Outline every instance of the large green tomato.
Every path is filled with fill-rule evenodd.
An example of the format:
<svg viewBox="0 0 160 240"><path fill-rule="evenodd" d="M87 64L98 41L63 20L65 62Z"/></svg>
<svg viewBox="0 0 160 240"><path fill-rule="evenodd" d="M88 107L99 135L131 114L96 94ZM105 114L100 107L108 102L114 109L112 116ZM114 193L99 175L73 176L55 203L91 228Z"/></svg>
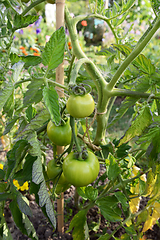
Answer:
<svg viewBox="0 0 160 240"><path fill-rule="evenodd" d="M47 134L50 140L56 145L61 146L65 146L70 144L72 136L72 132L71 127L69 123L69 118L67 118L67 122L62 125L57 126L50 120L47 126ZM77 135L77 128L75 124L75 131Z"/></svg>
<svg viewBox="0 0 160 240"><path fill-rule="evenodd" d="M55 3L55 0L47 0L48 3L53 4Z"/></svg>
<svg viewBox="0 0 160 240"><path fill-rule="evenodd" d="M45 2L43 2L39 4L34 7L34 9L38 12L44 9L45 9Z"/></svg>
<svg viewBox="0 0 160 240"><path fill-rule="evenodd" d="M71 116L77 118L81 118L88 117L94 111L95 105L94 100L91 95L91 94L88 93L84 95L70 95L70 96L67 102L66 107L68 111Z"/></svg>
<svg viewBox="0 0 160 240"><path fill-rule="evenodd" d="M88 155L87 159L83 160L77 160L75 157L73 152L67 155L68 156L64 159L63 166L62 165L64 175L68 182L69 182L73 185L79 187L86 186L91 183L97 178L99 171L100 167L99 162L95 154L90 151L88 151Z"/></svg>

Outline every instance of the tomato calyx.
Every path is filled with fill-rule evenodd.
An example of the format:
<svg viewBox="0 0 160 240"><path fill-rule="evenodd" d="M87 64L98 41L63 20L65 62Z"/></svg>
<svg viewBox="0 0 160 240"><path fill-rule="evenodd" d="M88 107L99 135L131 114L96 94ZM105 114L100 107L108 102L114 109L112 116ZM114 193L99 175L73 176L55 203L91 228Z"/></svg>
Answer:
<svg viewBox="0 0 160 240"><path fill-rule="evenodd" d="M77 160L81 161L85 161L88 157L88 152L86 148L84 147L80 150L82 151L74 151L74 156Z"/></svg>
<svg viewBox="0 0 160 240"><path fill-rule="evenodd" d="M70 85L69 90L70 94L79 95L81 96L91 92L91 86L87 84L80 83L79 85Z"/></svg>

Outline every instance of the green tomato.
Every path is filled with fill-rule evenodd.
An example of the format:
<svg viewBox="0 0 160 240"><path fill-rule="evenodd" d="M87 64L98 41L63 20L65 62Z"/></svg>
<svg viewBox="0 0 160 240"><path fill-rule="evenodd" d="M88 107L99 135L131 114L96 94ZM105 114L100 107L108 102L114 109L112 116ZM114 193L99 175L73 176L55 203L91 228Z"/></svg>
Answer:
<svg viewBox="0 0 160 240"><path fill-rule="evenodd" d="M84 95L70 95L70 96L67 102L66 107L68 111L71 116L77 118L81 118L88 117L94 111L95 105L94 100L91 95L91 94L88 93Z"/></svg>
<svg viewBox="0 0 160 240"><path fill-rule="evenodd" d="M55 3L55 0L47 0L48 3L53 4Z"/></svg>
<svg viewBox="0 0 160 240"><path fill-rule="evenodd" d="M55 159L53 159L49 161L47 165L47 174L49 178L50 179L54 179L52 180L56 179L56 178L60 173L62 171L62 167L61 166L56 164Z"/></svg>
<svg viewBox="0 0 160 240"><path fill-rule="evenodd" d="M69 123L69 119L68 117L67 122L62 125L57 126L50 120L47 126L47 134L50 140L56 145L61 146L65 146L70 144L72 136L72 132L71 127ZM77 135L77 128L75 124L75 131Z"/></svg>
<svg viewBox="0 0 160 240"><path fill-rule="evenodd" d="M38 12L44 9L45 9L45 2L43 2L39 4L34 7L34 9Z"/></svg>
<svg viewBox="0 0 160 240"><path fill-rule="evenodd" d="M64 175L68 182L77 187L81 187L86 186L91 183L97 178L99 171L100 167L99 162L95 154L90 151L88 151L88 155L87 159L83 160L77 160L75 157L73 152L72 152L64 159L63 166L62 165Z"/></svg>

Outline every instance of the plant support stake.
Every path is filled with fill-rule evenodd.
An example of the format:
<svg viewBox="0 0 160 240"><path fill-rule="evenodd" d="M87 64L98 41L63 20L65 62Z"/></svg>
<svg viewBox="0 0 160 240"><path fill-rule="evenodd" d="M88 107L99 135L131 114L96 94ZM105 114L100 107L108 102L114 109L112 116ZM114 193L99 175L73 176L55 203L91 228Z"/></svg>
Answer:
<svg viewBox="0 0 160 240"><path fill-rule="evenodd" d="M58 221L58 232L62 234L63 232L64 234L64 193L61 193L61 198L59 199L57 199L57 203ZM56 0L56 29L58 29L63 26L64 26L64 14L65 0ZM62 63L57 67L56 72L56 82L63 85L64 83L64 63ZM58 87L56 87L56 89L58 93L59 97L63 97L64 95L64 91L62 88ZM64 147L57 146L57 154L62 154L64 150Z"/></svg>

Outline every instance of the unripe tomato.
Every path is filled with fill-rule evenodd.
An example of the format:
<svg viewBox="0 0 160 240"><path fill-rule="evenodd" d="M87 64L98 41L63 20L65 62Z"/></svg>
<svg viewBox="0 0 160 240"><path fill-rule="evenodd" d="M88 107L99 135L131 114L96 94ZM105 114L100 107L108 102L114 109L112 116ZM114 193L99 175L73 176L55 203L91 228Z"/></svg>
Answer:
<svg viewBox="0 0 160 240"><path fill-rule="evenodd" d="M67 123L65 123L61 125L57 126L50 120L47 126L47 134L50 140L55 144L59 146L65 146L69 144L70 144L72 136L72 132L71 127L69 123L69 119L68 117L66 122ZM75 129L77 135L77 128L75 124Z"/></svg>
<svg viewBox="0 0 160 240"><path fill-rule="evenodd" d="M62 167L61 166L56 164L55 159L53 159L49 161L47 165L47 174L49 178L50 179L54 179L52 180L56 179L56 178L60 173L62 171Z"/></svg>
<svg viewBox="0 0 160 240"><path fill-rule="evenodd" d="M43 2L39 4L34 7L34 9L38 12L44 9L45 9L45 2Z"/></svg>
<svg viewBox="0 0 160 240"><path fill-rule="evenodd" d="M94 111L95 105L93 97L92 98L91 94L88 93L84 95L70 95L70 96L67 102L66 107L68 111L71 116L77 118L81 118L88 117Z"/></svg>
<svg viewBox="0 0 160 240"><path fill-rule="evenodd" d="M90 151L88 151L88 157L84 160L77 160L72 151L64 160L63 165L63 167L62 165L64 175L67 181L71 183L73 185L79 187L86 186L91 183L97 178L99 171L100 167L99 162L95 154Z"/></svg>
<svg viewBox="0 0 160 240"><path fill-rule="evenodd" d="M61 174L61 175L58 181L55 191L56 194L60 194L62 192L66 191L71 185L66 179L62 171L62 173L61 172L62 170L62 167L61 166L56 164L55 159L53 159L49 161L47 165L47 172L48 178L52 180L53 184L56 184L57 179L59 174L61 173Z"/></svg>
<svg viewBox="0 0 160 240"><path fill-rule="evenodd" d="M53 4L55 3L55 0L47 0L48 3Z"/></svg>

